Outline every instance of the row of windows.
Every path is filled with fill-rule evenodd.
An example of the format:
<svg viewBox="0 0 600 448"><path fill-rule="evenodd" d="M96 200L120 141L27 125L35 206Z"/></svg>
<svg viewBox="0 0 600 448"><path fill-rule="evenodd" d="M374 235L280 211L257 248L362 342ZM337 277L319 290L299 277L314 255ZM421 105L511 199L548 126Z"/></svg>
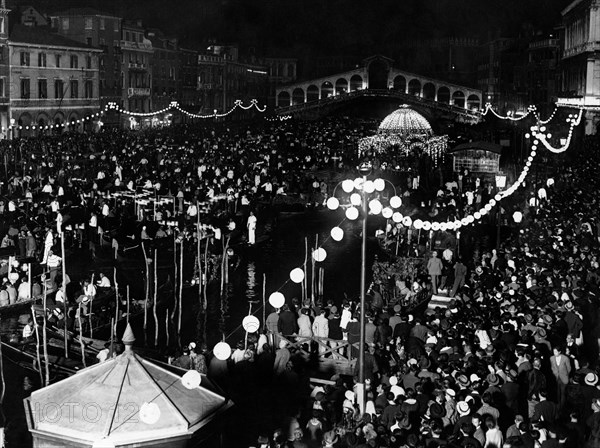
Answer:
<svg viewBox="0 0 600 448"><path fill-rule="evenodd" d="M54 99L63 99L67 97L74 99L80 98L80 84L78 80L70 80L66 91L64 81L60 79L54 79ZM31 93L31 80L28 78L22 78L20 84L20 99L28 99L32 98ZM48 99L48 84L47 79L37 79L37 98L42 99ZM89 80L83 83L83 98L93 98L93 82ZM4 81L5 80L1 79L2 83L2 93Z"/></svg>
<svg viewBox="0 0 600 448"><path fill-rule="evenodd" d="M62 30L66 31L70 29L70 18L66 17L60 18L60 23ZM84 21L86 30L93 30L93 17L86 17ZM119 32L119 20L111 20L114 33L115 32ZM105 30L107 23L106 19L101 17L99 25L101 30ZM58 28L59 22L59 18L55 16L52 20L52 25L54 28Z"/></svg>
<svg viewBox="0 0 600 448"><path fill-rule="evenodd" d="M31 52L21 51L20 54L20 66L31 66ZM47 67L47 53L38 53L38 62L37 60L38 67ZM70 68L75 69L79 68L79 57L76 55L71 55L69 60L70 64ZM60 54L54 54L54 67L59 68L61 67L62 55ZM85 69L92 69L92 57L88 55L85 58Z"/></svg>

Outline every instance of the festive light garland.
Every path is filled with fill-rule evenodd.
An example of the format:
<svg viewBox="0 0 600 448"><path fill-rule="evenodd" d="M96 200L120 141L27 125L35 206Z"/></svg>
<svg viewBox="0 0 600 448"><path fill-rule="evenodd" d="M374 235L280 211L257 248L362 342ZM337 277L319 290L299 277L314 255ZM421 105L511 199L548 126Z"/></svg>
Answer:
<svg viewBox="0 0 600 448"><path fill-rule="evenodd" d="M580 109L578 116L574 114L570 114L566 120L567 123L570 123L569 131L568 132L568 136L564 145L558 148L553 147L550 143L548 143L547 139L552 137L551 133L545 134L546 127L542 126L541 127L535 126L531 126L531 135L540 142L550 151L556 154L561 153L567 150L570 144L572 138L573 132L574 127L580 124L583 114L583 109ZM526 134L526 138L528 138L530 134Z"/></svg>
<svg viewBox="0 0 600 448"><path fill-rule="evenodd" d="M181 108L177 102L171 102L170 108L172 107L192 118L199 118L203 119L212 118L219 118L224 117L232 113L238 107L244 110L248 110L254 107L258 111L262 113L266 111L266 105L261 109L258 105L258 99L252 99L249 106L244 106L241 100L236 100L232 108L227 112L219 114L216 113L204 115L196 114L187 111Z"/></svg>
<svg viewBox="0 0 600 448"><path fill-rule="evenodd" d="M527 109L527 113L518 118L514 118L510 116L501 116L493 109L492 104L488 102L485 104L485 108L483 112L482 111L482 116L486 116L489 111L498 118L505 120L515 121L519 121L524 119L531 114L535 114L537 109L536 105L530 105Z"/></svg>
<svg viewBox="0 0 600 448"><path fill-rule="evenodd" d="M265 120L272 122L277 122L277 121L281 122L289 120L293 118L291 115L282 115L284 116L270 117L265 117Z"/></svg>

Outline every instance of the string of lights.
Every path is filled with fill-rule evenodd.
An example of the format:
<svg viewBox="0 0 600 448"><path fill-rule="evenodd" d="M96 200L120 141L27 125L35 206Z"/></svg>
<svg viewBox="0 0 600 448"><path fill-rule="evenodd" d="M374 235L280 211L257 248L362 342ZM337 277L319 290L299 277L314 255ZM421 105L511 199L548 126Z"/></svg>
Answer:
<svg viewBox="0 0 600 448"><path fill-rule="evenodd" d="M570 114L566 120L566 122L570 124L568 135L563 145L557 148L553 147L547 140L553 136L549 133L545 133L546 129L544 125L540 127L536 126L531 126L531 136L535 137L534 143L536 146L538 141L544 145L550 152L557 154L566 151L570 145L574 128L581 123L581 121L583 114L583 109L580 109L579 114ZM524 136L528 139L530 137L529 133Z"/></svg>

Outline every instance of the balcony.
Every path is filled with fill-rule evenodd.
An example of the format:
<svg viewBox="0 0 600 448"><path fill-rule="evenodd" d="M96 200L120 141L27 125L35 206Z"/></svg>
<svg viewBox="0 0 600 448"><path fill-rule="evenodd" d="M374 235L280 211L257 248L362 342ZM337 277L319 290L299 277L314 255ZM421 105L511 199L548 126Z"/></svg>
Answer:
<svg viewBox="0 0 600 448"><path fill-rule="evenodd" d="M147 65L143 63L139 63L131 62L128 65L129 70L145 71L147 70Z"/></svg>
<svg viewBox="0 0 600 448"><path fill-rule="evenodd" d="M134 97L149 97L150 95L150 88L130 88L132 87L128 88L128 96L129 98Z"/></svg>
<svg viewBox="0 0 600 448"><path fill-rule="evenodd" d="M600 41L596 41L592 42L587 42L570 47L564 49L563 54L563 58L567 58L570 57L589 52L595 52L600 51Z"/></svg>
<svg viewBox="0 0 600 448"><path fill-rule="evenodd" d="M152 44L148 43L130 42L132 41L120 40L120 45L122 49L132 50L151 51L153 50Z"/></svg>

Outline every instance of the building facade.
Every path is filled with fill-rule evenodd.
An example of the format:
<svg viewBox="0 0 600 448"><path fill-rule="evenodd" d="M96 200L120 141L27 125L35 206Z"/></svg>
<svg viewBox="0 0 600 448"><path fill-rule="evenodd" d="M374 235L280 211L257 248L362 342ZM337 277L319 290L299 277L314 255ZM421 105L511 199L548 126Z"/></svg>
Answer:
<svg viewBox="0 0 600 448"><path fill-rule="evenodd" d="M563 49L561 57L561 74L560 97L558 101L563 104L577 106L600 107L600 0L574 0L561 12L562 18L562 39ZM600 121L600 112L587 110L585 116L586 120L585 129L586 134L595 134Z"/></svg>
<svg viewBox="0 0 600 448"><path fill-rule="evenodd" d="M181 107L190 112L195 113L199 112L201 105L200 100L201 96L198 87L198 77L199 73L198 66L198 51L189 49L180 48L179 52L181 69L178 89L180 94L178 101Z"/></svg>
<svg viewBox="0 0 600 448"><path fill-rule="evenodd" d="M199 93L200 105L200 114L212 114L215 110L219 111L223 109L224 89L224 84L225 60L222 56L213 54L198 54L198 77L197 88Z"/></svg>
<svg viewBox="0 0 600 448"><path fill-rule="evenodd" d="M153 79L152 92L152 102L155 110L161 110L169 106L172 101L179 101L180 94L179 89L180 85L181 67L182 62L180 56L177 39L172 37L167 37L159 30L149 30L148 35L153 47L153 56L152 75Z"/></svg>
<svg viewBox="0 0 600 448"><path fill-rule="evenodd" d="M99 59L100 92L101 104L103 107L110 102L120 102L122 95L120 82L121 62L120 37L121 33L121 18L101 12L92 8L79 8L52 14L50 18L52 29L64 36L89 46L103 49Z"/></svg>
<svg viewBox="0 0 600 448"><path fill-rule="evenodd" d="M5 0L2 0L0 7L0 120L1 138L7 138L9 133L10 118L9 117L9 98L11 91L9 82L10 78L10 66L8 42L9 30L9 11L6 6Z"/></svg>
<svg viewBox="0 0 600 448"><path fill-rule="evenodd" d="M33 133L31 126L67 125L64 128L74 131L92 130L99 120L98 116L89 120L89 116L100 111L99 84L99 60L102 50L88 46L38 27L19 25L12 27L8 44L10 66L9 73L10 95L9 106L10 124L15 136L27 136Z"/></svg>
<svg viewBox="0 0 600 448"><path fill-rule="evenodd" d="M524 71L526 91L526 101L530 104L535 104L540 111L548 114L552 112L554 106L554 102L558 92L558 72L560 53L559 39L551 37L541 39L537 39L529 43L527 51L527 61L524 67Z"/></svg>

